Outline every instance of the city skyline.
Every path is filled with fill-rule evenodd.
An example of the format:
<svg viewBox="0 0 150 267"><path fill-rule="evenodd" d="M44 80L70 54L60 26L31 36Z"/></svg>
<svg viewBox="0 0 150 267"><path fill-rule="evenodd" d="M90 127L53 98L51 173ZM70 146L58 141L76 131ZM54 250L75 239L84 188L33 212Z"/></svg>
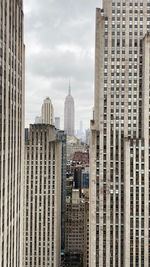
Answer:
<svg viewBox="0 0 150 267"><path fill-rule="evenodd" d="M85 128L89 128L89 122L92 117L92 111L94 104L94 63L95 29L95 9L101 5L101 1L97 0L93 2L92 0L86 1L86 5L81 1L76 2L74 1L65 2L59 1L47 1L46 2L32 0L32 1L27 0L24 2L25 24L26 61L26 126L34 122L35 117L39 115L39 108L42 104L43 99L47 97L47 96L51 98L54 106L55 113L55 117L61 117L61 128L63 129L63 115L64 102L68 89L68 83L70 78L71 80L72 94L75 100L76 110L76 123L75 128L78 129L79 127L80 120L82 120ZM63 18L67 16L67 21ZM70 11L74 9L74 13ZM80 118L78 121L79 115L80 113Z"/></svg>
<svg viewBox="0 0 150 267"><path fill-rule="evenodd" d="M86 265L88 261L89 241L89 222L88 218L89 202L89 180L88 176L89 170L86 174L85 188L81 190L82 170L89 166L89 147L74 136L72 136L70 146L73 151L81 149L80 154L74 158L75 162L71 162L67 173L67 156L69 141L65 132L55 128L54 123L54 110L51 100L47 96L40 98L40 101L46 97L43 103L40 118L40 110L38 105L38 113L34 116L35 124L31 120L29 129L25 127L25 104L26 80L28 76L28 70L25 76L25 63L26 61L24 35L24 0L3 0L0 6L0 127L0 178L1 182L0 195L0 267L11 266L20 267L27 266L44 266L55 267L62 266L63 262L71 260L72 256L78 260L78 253L80 252L80 266L83 259ZM67 188L66 181L67 177L73 180L69 190L70 197L74 200L72 196L72 189L76 188L80 194L78 200L73 209L81 209L83 227L77 214L77 218L78 230L75 229L76 236L75 241L78 239L81 249L84 245L84 251L78 250L76 244L74 253L69 260L65 239L67 235L65 225L67 219L66 214L66 197ZM27 96L27 104L32 98L32 106L34 106L34 100L39 91L37 86L35 95ZM72 113L71 89L69 91L68 99L69 101L69 112L74 114L74 109ZM77 236L81 229L83 231L81 234L82 240ZM37 65L42 65L44 58L43 61L39 60ZM37 47L33 45L35 54ZM70 134L74 135L74 128ZM43 36L39 32L40 39ZM31 57L31 67L33 58ZM42 84L44 93L44 84ZM72 210L69 215L72 216ZM43 54L39 51L39 55ZM34 33L32 35L34 39Z"/></svg>
<svg viewBox="0 0 150 267"><path fill-rule="evenodd" d="M65 267L69 266L88 267L150 267L150 261L150 0L94 0L77 0L2 0L0 6L0 267L12 266L17 267Z"/></svg>

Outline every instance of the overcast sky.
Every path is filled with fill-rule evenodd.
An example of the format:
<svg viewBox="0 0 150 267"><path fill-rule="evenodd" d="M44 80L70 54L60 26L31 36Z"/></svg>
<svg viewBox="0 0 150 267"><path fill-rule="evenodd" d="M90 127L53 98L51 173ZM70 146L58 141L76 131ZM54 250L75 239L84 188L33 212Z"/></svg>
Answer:
<svg viewBox="0 0 150 267"><path fill-rule="evenodd" d="M94 100L94 57L95 35L95 15L96 7L100 7L100 0L24 0L25 26L26 63L26 127L29 123L33 123L36 116L40 115L42 103L45 97L49 96L52 100L54 106L55 116L61 117L61 127L63 127L64 101L68 91L69 78L71 81L72 95L75 101L75 113L76 129L79 128L79 123L82 119L85 128L89 128L90 120L92 117L92 112Z"/></svg>

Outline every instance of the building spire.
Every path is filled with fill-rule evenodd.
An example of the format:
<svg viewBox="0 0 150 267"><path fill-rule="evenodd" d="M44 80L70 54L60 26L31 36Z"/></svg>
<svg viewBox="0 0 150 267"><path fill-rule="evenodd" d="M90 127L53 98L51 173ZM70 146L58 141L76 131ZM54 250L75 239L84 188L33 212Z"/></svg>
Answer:
<svg viewBox="0 0 150 267"><path fill-rule="evenodd" d="M69 91L68 95L71 96L71 88L70 79L69 81Z"/></svg>

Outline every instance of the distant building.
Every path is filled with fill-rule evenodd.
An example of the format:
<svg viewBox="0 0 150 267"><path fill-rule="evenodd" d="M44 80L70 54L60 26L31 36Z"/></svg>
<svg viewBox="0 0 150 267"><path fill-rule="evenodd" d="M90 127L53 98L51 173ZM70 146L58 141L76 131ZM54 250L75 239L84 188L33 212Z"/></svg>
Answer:
<svg viewBox="0 0 150 267"><path fill-rule="evenodd" d="M89 167L85 167L82 171L81 178L81 189L85 188L89 188Z"/></svg>
<svg viewBox="0 0 150 267"><path fill-rule="evenodd" d="M89 201L89 188L82 188L81 193L81 197L84 198L85 201Z"/></svg>
<svg viewBox="0 0 150 267"><path fill-rule="evenodd" d="M53 267L58 267L60 264L61 238L61 168L62 164L61 160L62 154L62 145L60 141L56 140L55 126L42 124L38 125L30 125L29 138L26 142L25 147L25 160L24 199L24 266L37 266L41 267L46 266Z"/></svg>
<svg viewBox="0 0 150 267"><path fill-rule="evenodd" d="M83 267L83 255L81 254L75 253L71 253L71 252L69 253L65 253L64 258L64 260L62 264L61 263L61 267Z"/></svg>
<svg viewBox="0 0 150 267"><path fill-rule="evenodd" d="M72 176L68 177L66 179L66 197L72 197L72 190L74 186L74 177Z"/></svg>
<svg viewBox="0 0 150 267"><path fill-rule="evenodd" d="M55 125L56 129L60 129L60 117L55 117Z"/></svg>
<svg viewBox="0 0 150 267"><path fill-rule="evenodd" d="M83 130L83 121L80 121L80 126L76 133L77 137L83 140L85 140L85 134Z"/></svg>
<svg viewBox="0 0 150 267"><path fill-rule="evenodd" d="M42 123L42 119L41 116L36 116L35 119L35 124L41 124Z"/></svg>
<svg viewBox="0 0 150 267"><path fill-rule="evenodd" d="M42 112L41 110L42 116L42 123L47 124L54 125L54 110L53 105L49 97L47 97L44 101L42 107Z"/></svg>
<svg viewBox="0 0 150 267"><path fill-rule="evenodd" d="M73 159L73 163L74 162L82 164L87 164L88 166L89 162L89 152L86 152L78 151L74 153L73 157L72 161Z"/></svg>
<svg viewBox="0 0 150 267"><path fill-rule="evenodd" d="M66 201L66 222L65 227L66 229L65 234L66 232L65 245L65 261L66 265L65 266L72 266L85 267L89 266L87 265L89 261L89 207L89 203L80 198L80 194L78 189L73 189L72 192L72 198L68 197Z"/></svg>
<svg viewBox="0 0 150 267"><path fill-rule="evenodd" d="M64 113L64 129L67 135L70 136L74 136L75 128L75 115L74 104L74 100L72 96L71 95L71 88L69 84L69 91L68 95L65 100Z"/></svg>
<svg viewBox="0 0 150 267"><path fill-rule="evenodd" d="M29 129L27 128L25 128L25 140L28 140L29 138Z"/></svg>
<svg viewBox="0 0 150 267"><path fill-rule="evenodd" d="M86 132L86 141L85 141L87 145L90 145L90 129L87 129Z"/></svg>
<svg viewBox="0 0 150 267"><path fill-rule="evenodd" d="M86 144L83 143L79 140L81 139L79 139L74 136L68 136L67 139L67 160L73 160L73 157L74 153L79 151L84 152L88 149L87 148Z"/></svg>
<svg viewBox="0 0 150 267"><path fill-rule="evenodd" d="M80 133L82 136L83 132L83 121L80 121Z"/></svg>
<svg viewBox="0 0 150 267"><path fill-rule="evenodd" d="M80 194L79 195L81 198L81 181L82 167L81 165L76 165L74 168L74 187L75 189L79 189Z"/></svg>
<svg viewBox="0 0 150 267"><path fill-rule="evenodd" d="M81 201L79 194L79 190L73 189L72 192L72 198L68 199L70 198L67 199L66 208L66 222L65 226L66 230L65 231L66 235L65 240L65 252L68 253L68 252L71 253L83 255L84 249L84 202Z"/></svg>

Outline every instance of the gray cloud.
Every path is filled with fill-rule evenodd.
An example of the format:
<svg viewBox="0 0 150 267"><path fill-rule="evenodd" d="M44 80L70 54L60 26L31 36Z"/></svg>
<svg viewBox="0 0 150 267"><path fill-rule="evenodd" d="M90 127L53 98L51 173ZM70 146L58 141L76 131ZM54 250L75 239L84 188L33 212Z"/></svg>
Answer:
<svg viewBox="0 0 150 267"><path fill-rule="evenodd" d="M61 117L62 127L63 125L63 118L64 100L67 93L69 80L71 77L72 93L75 100L76 114L76 128L79 128L79 121L83 120L85 128L89 127L89 123L92 116L92 111L94 95L94 68L95 14L96 7L100 7L100 0L62 0L43 0L24 0L25 22L25 33L26 55L26 125L33 122L35 117L40 114L41 107L43 100L46 96L50 96L54 105L55 111L55 115Z"/></svg>

